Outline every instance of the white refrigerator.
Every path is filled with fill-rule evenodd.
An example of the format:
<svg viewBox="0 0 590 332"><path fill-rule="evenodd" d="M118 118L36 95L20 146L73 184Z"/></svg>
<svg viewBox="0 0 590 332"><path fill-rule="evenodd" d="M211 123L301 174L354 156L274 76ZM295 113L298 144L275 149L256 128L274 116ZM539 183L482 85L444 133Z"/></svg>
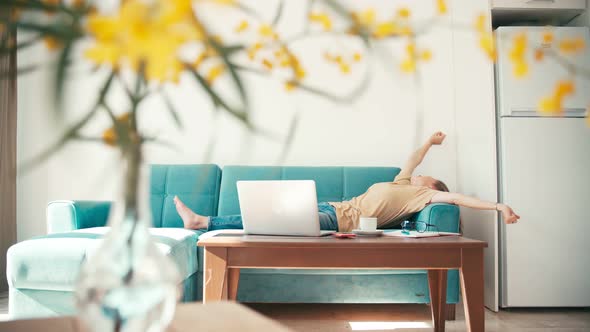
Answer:
<svg viewBox="0 0 590 332"><path fill-rule="evenodd" d="M499 191L500 201L510 205L522 218L516 225L506 225L500 222L500 302L502 307L571 307L590 306L590 128L586 124L585 116L590 102L590 80L578 77L574 79L576 87L575 94L564 99L564 112L562 117L541 116L536 110L541 98L551 94L557 80L572 78L565 68L548 58L538 62L530 56L527 60L531 67L527 78L519 79L514 77L509 56L513 36L523 30L527 31L529 47L535 48L541 46L544 27L499 27L497 31L499 56L496 68ZM565 37L583 37L590 48L589 28L571 27L560 27L553 30L556 42ZM590 70L590 49L587 48L583 56L568 57L568 61Z"/></svg>

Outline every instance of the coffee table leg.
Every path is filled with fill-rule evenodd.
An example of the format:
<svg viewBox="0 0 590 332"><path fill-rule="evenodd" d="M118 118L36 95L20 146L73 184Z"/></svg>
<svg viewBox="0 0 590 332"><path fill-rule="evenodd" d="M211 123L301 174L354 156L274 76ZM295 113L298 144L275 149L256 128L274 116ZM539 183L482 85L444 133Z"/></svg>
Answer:
<svg viewBox="0 0 590 332"><path fill-rule="evenodd" d="M478 332L483 332L485 328L484 305L484 278L483 255L483 248L477 248L475 249L462 249L462 259L460 273L464 306L465 316L467 327L467 331Z"/></svg>
<svg viewBox="0 0 590 332"><path fill-rule="evenodd" d="M439 270L428 270L428 276L430 295L430 303L434 332L445 332L446 304L447 276L447 270L437 269Z"/></svg>
<svg viewBox="0 0 590 332"><path fill-rule="evenodd" d="M203 296L203 303L218 301L227 298L227 260L227 248L211 247L204 247Z"/></svg>
<svg viewBox="0 0 590 332"><path fill-rule="evenodd" d="M239 281L240 273L240 269L238 268L229 268L227 277L228 277L227 287L228 289L228 299L234 301L236 301L237 297Z"/></svg>

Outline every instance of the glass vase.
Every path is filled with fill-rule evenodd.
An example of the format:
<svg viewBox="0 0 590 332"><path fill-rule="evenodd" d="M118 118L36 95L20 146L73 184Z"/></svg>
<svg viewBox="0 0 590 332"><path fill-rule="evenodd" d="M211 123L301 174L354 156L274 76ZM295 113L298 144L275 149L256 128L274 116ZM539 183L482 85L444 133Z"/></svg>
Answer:
<svg viewBox="0 0 590 332"><path fill-rule="evenodd" d="M91 253L82 267L76 290L76 300L79 316L84 324L92 331L147 331L151 332L164 331L172 319L176 303L181 296L180 275L174 262L158 250L149 233L148 226L151 226L151 212L149 201L149 169L142 163L141 146L132 146L128 150L123 149L123 197L115 202L108 223L110 230L98 248Z"/></svg>

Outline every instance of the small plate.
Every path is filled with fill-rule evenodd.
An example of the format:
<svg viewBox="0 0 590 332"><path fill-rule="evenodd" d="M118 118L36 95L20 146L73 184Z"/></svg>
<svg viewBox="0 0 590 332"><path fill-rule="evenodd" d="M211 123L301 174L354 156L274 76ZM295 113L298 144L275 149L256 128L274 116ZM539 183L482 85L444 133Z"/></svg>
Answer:
<svg viewBox="0 0 590 332"><path fill-rule="evenodd" d="M367 231L362 230L358 229L354 229L353 231L352 229L352 233L363 236L380 236L383 234L383 230Z"/></svg>

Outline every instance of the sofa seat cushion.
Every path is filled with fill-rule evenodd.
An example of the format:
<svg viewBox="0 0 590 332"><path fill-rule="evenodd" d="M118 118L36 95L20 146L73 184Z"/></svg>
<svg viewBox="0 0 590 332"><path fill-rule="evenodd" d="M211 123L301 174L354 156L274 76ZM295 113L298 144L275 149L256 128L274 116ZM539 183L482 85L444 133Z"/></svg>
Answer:
<svg viewBox="0 0 590 332"><path fill-rule="evenodd" d="M103 236L109 231L110 227L97 227L62 233L58 233L31 239L13 245L7 252L7 275L9 284L13 287L21 289L38 289L60 291L72 291L75 287L80 268L86 257L92 255L102 241ZM151 234L161 252L170 257L177 265L183 280L189 277L198 270L196 246L197 235L192 231L180 228L150 228Z"/></svg>

